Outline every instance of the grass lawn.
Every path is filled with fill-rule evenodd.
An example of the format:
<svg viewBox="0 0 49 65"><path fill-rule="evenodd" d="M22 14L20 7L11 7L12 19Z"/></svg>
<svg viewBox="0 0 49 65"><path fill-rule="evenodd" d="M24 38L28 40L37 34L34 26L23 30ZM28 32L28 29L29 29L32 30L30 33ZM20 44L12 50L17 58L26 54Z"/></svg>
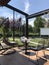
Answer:
<svg viewBox="0 0 49 65"><path fill-rule="evenodd" d="M48 42L47 39L39 38L32 38L29 44L29 46L37 46L43 44L47 45ZM21 41L19 37L17 37L16 39L15 37L15 42L19 43L18 44L18 46L23 46L23 43ZM13 39L11 38L13 37L9 38L10 43ZM30 43L33 42L37 43L39 44Z"/></svg>
<svg viewBox="0 0 49 65"><path fill-rule="evenodd" d="M19 37L17 37L16 39L15 37L15 42L18 43L18 46L23 46L23 43L21 42ZM11 36L9 39L10 42L14 40L13 39Z"/></svg>

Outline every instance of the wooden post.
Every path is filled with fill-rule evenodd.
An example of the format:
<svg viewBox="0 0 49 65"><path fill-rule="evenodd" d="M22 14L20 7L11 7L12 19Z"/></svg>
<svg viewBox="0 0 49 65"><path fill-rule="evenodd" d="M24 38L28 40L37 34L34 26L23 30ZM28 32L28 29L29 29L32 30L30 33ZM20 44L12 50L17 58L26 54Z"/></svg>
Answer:
<svg viewBox="0 0 49 65"><path fill-rule="evenodd" d="M15 11L13 11L13 42L14 40L14 36L15 32L14 29L15 17Z"/></svg>
<svg viewBox="0 0 49 65"><path fill-rule="evenodd" d="M28 39L28 20L26 15L26 26L25 35Z"/></svg>

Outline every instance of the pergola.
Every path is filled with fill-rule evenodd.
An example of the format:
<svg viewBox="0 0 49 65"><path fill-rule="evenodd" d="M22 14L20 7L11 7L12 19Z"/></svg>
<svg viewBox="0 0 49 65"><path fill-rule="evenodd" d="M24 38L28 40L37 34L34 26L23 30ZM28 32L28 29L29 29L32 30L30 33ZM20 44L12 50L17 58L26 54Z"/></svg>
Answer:
<svg viewBox="0 0 49 65"><path fill-rule="evenodd" d="M8 2L12 1L10 0L0 0L0 6L4 6L12 10L13 10L13 15L14 15L14 11L15 11L25 16L26 20L26 28L25 32L27 33L25 35L28 39L28 19L32 18L46 14L49 12L49 9L44 10L30 15L14 7L8 4ZM39 48L32 48L30 49L38 52L40 50L45 48L46 47L43 48L43 45L42 47L38 49ZM27 42L25 42L25 54L29 54L27 52ZM13 29L13 34L14 34L14 30ZM13 35L13 40L14 38L14 37ZM14 18L14 16L12 17ZM13 21L14 21L14 20L13 19ZM37 57L37 54L36 55ZM37 60L38 62L38 59Z"/></svg>
<svg viewBox="0 0 49 65"><path fill-rule="evenodd" d="M0 0L0 6L4 6L8 8L21 14L25 16L26 20L26 35L24 36L28 37L28 19L32 18L46 14L49 12L49 9L44 10L30 15L14 7L8 4L8 2L12 1L10 0Z"/></svg>

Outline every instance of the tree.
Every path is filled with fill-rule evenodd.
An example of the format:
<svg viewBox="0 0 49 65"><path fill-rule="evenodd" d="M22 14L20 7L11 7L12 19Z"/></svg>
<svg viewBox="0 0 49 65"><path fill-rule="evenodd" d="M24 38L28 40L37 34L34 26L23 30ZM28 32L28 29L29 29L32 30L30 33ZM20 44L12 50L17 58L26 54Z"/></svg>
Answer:
<svg viewBox="0 0 49 65"><path fill-rule="evenodd" d="M34 22L34 25L36 32L40 33L38 32L40 32L40 28L44 27L45 21L45 19L39 16L38 18L37 16Z"/></svg>
<svg viewBox="0 0 49 65"><path fill-rule="evenodd" d="M5 22L2 26L3 36L3 41L4 41L8 34L9 30L9 20L10 19L6 18Z"/></svg>
<svg viewBox="0 0 49 65"><path fill-rule="evenodd" d="M0 22L2 19L2 22L5 18L4 17L0 17Z"/></svg>
<svg viewBox="0 0 49 65"><path fill-rule="evenodd" d="M45 27L48 28L49 28L49 18L47 21L46 19Z"/></svg>
<svg viewBox="0 0 49 65"><path fill-rule="evenodd" d="M1 37L3 32L2 30L2 26L3 22L5 19L4 17L0 17L0 31Z"/></svg>
<svg viewBox="0 0 49 65"><path fill-rule="evenodd" d="M28 26L29 32L33 32L33 27L32 26L28 24Z"/></svg>

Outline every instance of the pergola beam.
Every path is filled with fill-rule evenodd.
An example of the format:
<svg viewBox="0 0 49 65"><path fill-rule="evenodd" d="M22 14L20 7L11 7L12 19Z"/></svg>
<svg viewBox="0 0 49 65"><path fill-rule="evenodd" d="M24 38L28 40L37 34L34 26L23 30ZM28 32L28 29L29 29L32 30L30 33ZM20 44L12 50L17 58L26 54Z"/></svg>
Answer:
<svg viewBox="0 0 49 65"><path fill-rule="evenodd" d="M26 16L26 30L25 35L28 39L28 20Z"/></svg>
<svg viewBox="0 0 49 65"><path fill-rule="evenodd" d="M25 29L26 33L25 31L26 35L24 36L28 37L28 19L27 18L28 14L12 6L8 4L4 6L10 9L19 13L23 15L25 15L26 19L26 31ZM13 36L13 38L14 38L14 37Z"/></svg>
<svg viewBox="0 0 49 65"><path fill-rule="evenodd" d="M8 4L6 4L5 7L6 7L19 13L23 15L28 16L28 14L12 6Z"/></svg>
<svg viewBox="0 0 49 65"><path fill-rule="evenodd" d="M49 9L48 9L41 11L30 15L27 17L28 19L32 18L43 15L48 13L49 11Z"/></svg>

